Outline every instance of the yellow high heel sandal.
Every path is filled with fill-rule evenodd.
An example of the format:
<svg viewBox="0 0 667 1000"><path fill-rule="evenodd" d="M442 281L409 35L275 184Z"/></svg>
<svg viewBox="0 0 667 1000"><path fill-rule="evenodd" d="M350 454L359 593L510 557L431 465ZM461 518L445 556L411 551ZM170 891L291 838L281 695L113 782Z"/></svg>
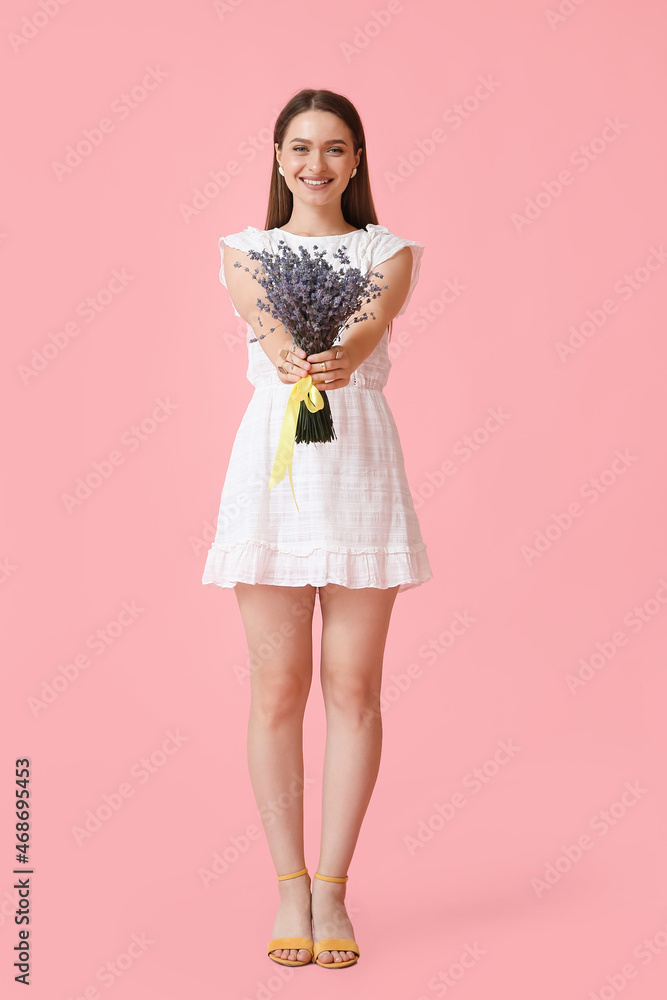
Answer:
<svg viewBox="0 0 667 1000"><path fill-rule="evenodd" d="M334 968L338 969L350 966L357 963L360 953L359 947L355 939L332 938L318 940L314 945L313 957L316 964L325 968ZM320 962L317 957L324 951L352 951L357 957L353 959L340 962L333 961L328 963ZM333 877L325 876L315 872L313 877L326 881L338 883L343 883L347 881L350 876L340 877Z"/></svg>
<svg viewBox="0 0 667 1000"><path fill-rule="evenodd" d="M269 942L268 947L269 958L278 963L288 966L302 966L308 964L312 961L313 941L311 938L303 937L283 937L285 938L273 939ZM305 962L294 960L280 958L272 954L273 951L280 950L294 950L307 950L310 954L310 958ZM296 872L277 877L279 881L285 880L297 877L308 873L308 869L304 868Z"/></svg>

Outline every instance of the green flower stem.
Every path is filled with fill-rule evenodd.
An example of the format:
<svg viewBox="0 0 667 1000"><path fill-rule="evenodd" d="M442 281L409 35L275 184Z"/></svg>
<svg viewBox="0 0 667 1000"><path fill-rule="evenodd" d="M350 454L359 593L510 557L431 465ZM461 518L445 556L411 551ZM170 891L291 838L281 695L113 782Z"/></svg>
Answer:
<svg viewBox="0 0 667 1000"><path fill-rule="evenodd" d="M295 443L311 443L334 441L336 437L330 405L327 397L327 393L323 391L322 396L324 403L323 408L312 413L302 400L299 409L295 437Z"/></svg>

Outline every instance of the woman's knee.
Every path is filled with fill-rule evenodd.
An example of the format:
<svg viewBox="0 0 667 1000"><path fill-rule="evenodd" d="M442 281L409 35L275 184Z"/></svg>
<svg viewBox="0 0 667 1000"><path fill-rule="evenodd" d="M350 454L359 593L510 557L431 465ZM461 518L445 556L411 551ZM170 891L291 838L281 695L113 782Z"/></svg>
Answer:
<svg viewBox="0 0 667 1000"><path fill-rule="evenodd" d="M310 685L310 677L283 664L282 667L262 667L251 674L251 711L262 718L263 723L268 726L277 727L287 721L293 720L295 716L303 716Z"/></svg>
<svg viewBox="0 0 667 1000"><path fill-rule="evenodd" d="M339 713L361 720L367 718L369 712L374 713L380 705L380 669L376 672L345 670L327 670L322 673L322 687L325 705Z"/></svg>

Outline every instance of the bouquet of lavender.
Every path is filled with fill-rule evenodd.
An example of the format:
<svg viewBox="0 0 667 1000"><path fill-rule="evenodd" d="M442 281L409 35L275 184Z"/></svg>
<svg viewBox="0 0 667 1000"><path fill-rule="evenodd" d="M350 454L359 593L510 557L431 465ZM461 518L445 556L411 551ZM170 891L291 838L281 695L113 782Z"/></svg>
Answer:
<svg viewBox="0 0 667 1000"><path fill-rule="evenodd" d="M359 269L351 267L343 244L333 255L344 266L337 270L324 259L326 251L322 250L312 255L301 245L296 253L281 239L277 252L248 250L249 256L262 264L262 268L256 268L252 275L265 290L267 303L258 298L257 303L260 310L259 325L263 326L260 312L265 311L284 325L293 337L295 344L310 354L319 353L333 347L339 333L349 327L348 319L360 309L364 297L369 304L383 289ZM326 391L320 395L323 406L313 410L301 398L294 441L298 443L325 442L333 440L336 436ZM368 313L355 317L354 322L366 321ZM376 272L369 272L379 278L384 277ZM234 266L243 267L239 261ZM268 334L260 334L260 339Z"/></svg>

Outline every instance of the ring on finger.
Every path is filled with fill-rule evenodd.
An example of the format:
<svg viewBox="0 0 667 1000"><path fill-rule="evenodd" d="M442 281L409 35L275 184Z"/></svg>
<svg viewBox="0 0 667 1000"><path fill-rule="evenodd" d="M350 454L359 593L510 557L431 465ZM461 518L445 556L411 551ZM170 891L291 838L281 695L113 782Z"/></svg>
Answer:
<svg viewBox="0 0 667 1000"><path fill-rule="evenodd" d="M321 371L324 372L327 370L326 366L326 362L321 362Z"/></svg>

